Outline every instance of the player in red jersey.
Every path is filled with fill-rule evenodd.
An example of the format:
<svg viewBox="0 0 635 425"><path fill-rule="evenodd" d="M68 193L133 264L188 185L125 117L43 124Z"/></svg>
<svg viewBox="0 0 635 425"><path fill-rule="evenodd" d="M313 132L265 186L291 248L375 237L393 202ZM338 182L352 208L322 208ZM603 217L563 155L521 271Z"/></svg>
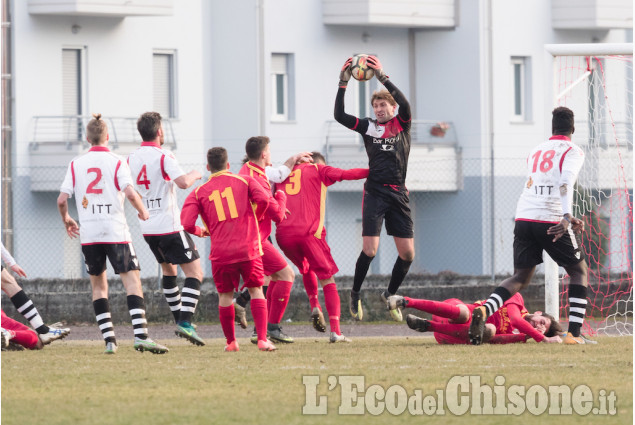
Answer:
<svg viewBox="0 0 635 425"><path fill-rule="evenodd" d="M416 299L395 295L388 298L388 303L394 308L414 308L432 314L432 320L426 320L410 314L407 317L407 323L410 328L419 332L432 331L439 344L470 344L468 333L473 310L483 305L485 301L481 301L471 304L466 304L457 299L449 299L442 302L422 299ZM524 342L532 337L536 342L556 343L560 342L559 333L563 331L560 325L552 316L538 311L530 315L525 306L521 294L517 293L505 302L501 308L487 320L485 334L487 339L483 342L496 343L505 343ZM516 329L519 333L512 333Z"/></svg>
<svg viewBox="0 0 635 425"><path fill-rule="evenodd" d="M276 226L276 240L287 257L298 267L305 281L315 275L323 289L331 329L330 342L351 342L340 332L340 299L333 276L337 273L338 269L332 257L326 239L326 230L324 226L324 218L327 187L339 181L360 179L368 177L368 169L358 169L344 170L326 165L324 157L318 152L312 152L313 164L308 163L296 165L288 178L281 184L277 186L287 194L287 208L291 214ZM324 320L317 296L317 284L314 292L307 288L312 310L311 315L314 329L325 332Z"/></svg>
<svg viewBox="0 0 635 425"><path fill-rule="evenodd" d="M530 283L537 265L543 262L543 250L571 277L568 287L569 313L568 332L563 335L563 343L568 344L583 344L587 341L580 333L586 312L588 279L587 265L578 235L584 230L584 222L572 215L574 186L584 162L584 151L570 140L575 130L573 111L565 107L557 107L552 112L552 137L535 147L529 155L527 161L527 178L517 205L515 222L513 251L514 261L514 274L499 285L482 306L473 310L469 339L475 345L480 344L486 320L512 296Z"/></svg>
<svg viewBox="0 0 635 425"><path fill-rule="evenodd" d="M256 327L258 349L271 352L277 348L267 340L267 304L261 289L264 277L258 219L264 215L269 203L271 194L266 192L259 183L249 176L240 176L230 172L227 157L227 151L221 147L216 147L209 150L207 154L208 169L212 174L206 183L199 186L188 195L181 212L181 221L186 231L200 237L209 236L211 240L210 258L212 265L213 278L219 294L219 316L227 343L225 351L238 351L239 347L235 336L233 294L238 288L241 275L250 293L252 314ZM195 225L199 214L206 228Z"/></svg>
<svg viewBox="0 0 635 425"><path fill-rule="evenodd" d="M286 308L295 275L282 254L275 248L269 239L272 228L271 220L278 224L285 218L286 210L286 197L283 192L278 191L276 200L271 193L271 186L264 168L271 163L271 158L269 138L265 136L250 137L246 143L246 153L249 161L245 163L238 174L253 177L270 195L270 201L266 213L258 223L263 251L263 265L265 275L272 277L267 291L268 317L267 331L269 338L282 343L290 343L294 342L293 338L283 333L280 324Z"/></svg>
<svg viewBox="0 0 635 425"><path fill-rule="evenodd" d="M87 139L92 146L88 152L73 159L69 165L65 178L60 189L57 205L68 235L72 238L79 236L87 270L91 281L93 304L97 322L106 345L105 354L114 354L118 349L108 301L108 283L106 273L106 259L109 260L115 272L120 276L127 293L127 303L133 326L134 340L134 348L139 351L149 351L155 354L162 354L168 352L167 348L148 338L147 323L145 316L145 302L139 274L140 268L131 239L124 211L124 197L137 210L139 219L146 220L150 215L135 190L128 166L123 158L110 152L108 148L108 128L100 114L94 114L94 118L87 124ZM68 207L68 199L74 194L81 228L69 214Z"/></svg>
<svg viewBox="0 0 635 425"><path fill-rule="evenodd" d="M143 140L142 145L128 156L128 163L138 192L150 214L149 220L139 221L144 238L161 267L163 276L162 281L163 292L177 324L176 335L184 338L196 345L204 346L205 342L200 338L191 323L198 302L203 274L197 248L189 234L184 232L180 219L180 213L177 203L176 187L186 189L202 177L196 169L186 173L182 170L173 154L168 150L163 148L164 134L161 115L156 112L146 112L137 120L137 128ZM182 292L177 284L177 264L183 271L185 277Z"/></svg>
<svg viewBox="0 0 635 425"><path fill-rule="evenodd" d="M37 332L23 324L7 316L2 309L1 314L1 323L2 351L9 349L23 350L24 348L33 349L42 349L44 345Z"/></svg>

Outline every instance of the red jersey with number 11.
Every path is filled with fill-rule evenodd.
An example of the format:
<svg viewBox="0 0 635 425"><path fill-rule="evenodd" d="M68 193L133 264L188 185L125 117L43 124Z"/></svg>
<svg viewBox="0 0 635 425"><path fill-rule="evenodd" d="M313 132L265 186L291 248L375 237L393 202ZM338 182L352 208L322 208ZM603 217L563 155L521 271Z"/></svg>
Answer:
<svg viewBox="0 0 635 425"><path fill-rule="evenodd" d="M233 174L226 169L211 175L207 182L199 186L187 196L181 212L181 222L186 231L198 236L202 235L202 229L196 225L196 219L200 216L210 235L211 243L210 259L213 263L222 264L231 264L251 260L262 255L262 248L259 235L258 220L266 210L269 202L269 195L258 182L248 176L241 176Z"/></svg>

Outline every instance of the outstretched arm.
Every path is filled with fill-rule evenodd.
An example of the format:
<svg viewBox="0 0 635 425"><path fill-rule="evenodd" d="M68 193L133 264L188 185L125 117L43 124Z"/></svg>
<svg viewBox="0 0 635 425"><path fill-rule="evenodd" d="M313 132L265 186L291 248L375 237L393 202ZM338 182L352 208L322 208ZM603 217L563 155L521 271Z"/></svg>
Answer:
<svg viewBox="0 0 635 425"><path fill-rule="evenodd" d="M389 78L384 71L381 63L377 57L373 56L369 56L367 62L370 67L374 69L377 78L385 87L388 90L399 106L398 115L399 119L403 122L409 122L411 119L411 113L410 106L405 96L389 79Z"/></svg>
<svg viewBox="0 0 635 425"><path fill-rule="evenodd" d="M339 88L336 97L334 115L335 120L346 127L353 130L358 131L360 120L356 117L345 112L344 101L345 94L348 81L350 80L351 74L350 66L353 58L348 58L341 70L340 74L340 78L338 86Z"/></svg>
<svg viewBox="0 0 635 425"><path fill-rule="evenodd" d="M532 338L537 342L542 342L545 338L545 336L537 330L522 317L518 306L514 304L507 304L507 311L513 328L518 329L519 332L528 336Z"/></svg>
<svg viewBox="0 0 635 425"><path fill-rule="evenodd" d="M322 180L325 185L329 186L337 182L345 180L357 180L367 178L369 174L369 168L357 168L346 170L338 168L325 165L326 166L320 166L319 171Z"/></svg>

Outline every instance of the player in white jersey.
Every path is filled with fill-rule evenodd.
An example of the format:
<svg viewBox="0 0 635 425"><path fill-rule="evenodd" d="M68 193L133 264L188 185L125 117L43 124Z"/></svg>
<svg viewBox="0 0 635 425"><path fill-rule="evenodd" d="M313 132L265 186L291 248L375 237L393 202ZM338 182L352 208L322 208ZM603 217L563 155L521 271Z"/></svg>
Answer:
<svg viewBox="0 0 635 425"><path fill-rule="evenodd" d="M8 296L15 307L29 322L44 345L49 344L53 341L59 339L66 337L70 332L70 328L61 328L62 324L58 323L49 326L45 324L34 304L30 298L20 286L10 272L2 265L1 278L1 289ZM22 277L26 278L26 273L0 241L1 256L2 260L13 272Z"/></svg>
<svg viewBox="0 0 635 425"><path fill-rule="evenodd" d="M124 212L124 198L126 198L137 211L140 219L147 220L149 215L140 198L134 189L129 169L124 159L110 152L108 148L108 129L100 114L94 114L94 118L87 124L87 140L92 146L88 152L73 159L70 163L58 197L57 204L68 235L72 238L79 236L92 288L92 296L96 319L106 344L105 354L114 354L118 349L108 301L108 283L106 273L106 257L110 261L115 273L119 274L127 293L127 302L134 330L134 348L139 351L149 351L156 354L168 352L167 348L151 340L148 336L145 314L145 303L139 275L139 264L133 247ZM74 194L81 228L68 213L68 198Z"/></svg>
<svg viewBox="0 0 635 425"><path fill-rule="evenodd" d="M570 277L568 292L569 302L569 328L562 340L557 335L547 342L563 342L567 344L584 344L585 340L580 333L586 311L587 269L584 253L576 236L584 230L584 222L572 216L572 207L574 186L584 161L584 152L570 140L575 130L573 112L567 107L558 107L552 111L552 137L532 150L527 160L527 177L517 207L514 234L514 275L502 282L490 296L483 306L474 309L469 333L471 343L477 346L481 343L486 320L517 292L530 283L537 265L543 262L542 251L546 251L555 262L566 270Z"/></svg>
<svg viewBox="0 0 635 425"><path fill-rule="evenodd" d="M200 296L200 288L203 274L197 249L189 233L184 231L180 219L180 211L177 204L176 187L186 189L203 176L196 170L186 173L182 170L173 154L162 146L164 142L164 133L161 115L156 112L146 112L137 120L137 128L143 141L140 147L129 155L128 161L137 192L141 195L145 207L149 210L150 216L146 221L140 220L141 229L145 239L162 269L162 282L163 292L177 324L176 335L184 338L196 345L202 346L206 343L198 336L191 322ZM181 267L185 275L185 281L181 292L177 284L177 264Z"/></svg>

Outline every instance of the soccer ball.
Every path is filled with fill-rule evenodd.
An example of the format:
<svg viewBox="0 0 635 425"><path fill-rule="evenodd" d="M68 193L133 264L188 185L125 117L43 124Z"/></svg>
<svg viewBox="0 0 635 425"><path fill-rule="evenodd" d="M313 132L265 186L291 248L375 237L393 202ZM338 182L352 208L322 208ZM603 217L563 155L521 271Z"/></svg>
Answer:
<svg viewBox="0 0 635 425"><path fill-rule="evenodd" d="M367 81L371 79L374 75L374 70L367 65L367 59L369 55L365 54L359 54L352 57L351 69L351 73L353 78L359 81Z"/></svg>

